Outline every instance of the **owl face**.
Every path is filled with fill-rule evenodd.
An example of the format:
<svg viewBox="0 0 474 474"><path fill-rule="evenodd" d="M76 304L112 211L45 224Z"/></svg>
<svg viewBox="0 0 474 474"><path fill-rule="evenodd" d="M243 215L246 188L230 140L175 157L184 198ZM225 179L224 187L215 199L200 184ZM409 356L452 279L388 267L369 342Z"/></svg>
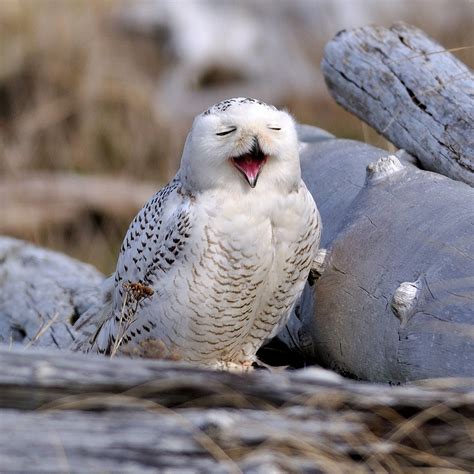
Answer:
<svg viewBox="0 0 474 474"><path fill-rule="evenodd" d="M195 118L191 132L187 139L181 165L181 175L184 183L195 189L202 190L216 188L236 189L246 192L255 188L266 188L270 186L294 187L300 180L300 171L297 136L293 119L289 114L253 99L239 98L221 102Z"/></svg>

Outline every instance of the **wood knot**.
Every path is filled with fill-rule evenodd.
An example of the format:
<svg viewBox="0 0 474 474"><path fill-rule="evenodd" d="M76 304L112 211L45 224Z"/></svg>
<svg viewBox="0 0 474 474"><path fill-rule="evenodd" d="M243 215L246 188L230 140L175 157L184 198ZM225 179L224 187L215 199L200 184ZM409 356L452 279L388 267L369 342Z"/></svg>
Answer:
<svg viewBox="0 0 474 474"><path fill-rule="evenodd" d="M381 158L374 162L369 164L366 169L366 183L371 183L380 181L385 179L403 170L404 166L395 155L390 155Z"/></svg>
<svg viewBox="0 0 474 474"><path fill-rule="evenodd" d="M395 291L391 303L391 310L400 321L402 327L404 327L414 312L416 305L418 301L422 286L421 282L419 279L413 282L402 282Z"/></svg>

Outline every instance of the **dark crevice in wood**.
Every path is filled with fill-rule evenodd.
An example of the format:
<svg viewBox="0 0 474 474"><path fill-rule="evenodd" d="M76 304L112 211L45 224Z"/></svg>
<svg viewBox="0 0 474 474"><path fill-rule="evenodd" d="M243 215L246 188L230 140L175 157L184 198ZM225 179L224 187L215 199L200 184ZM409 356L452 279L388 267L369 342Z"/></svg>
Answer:
<svg viewBox="0 0 474 474"><path fill-rule="evenodd" d="M405 39L402 35L398 34L398 37L401 43L405 45L405 46L411 50L412 49L410 45L407 43Z"/></svg>
<svg viewBox="0 0 474 474"><path fill-rule="evenodd" d="M401 80L400 81L403 85L407 91L413 103L423 111L427 113L432 116L427 109L426 105L425 105L420 101L412 90Z"/></svg>

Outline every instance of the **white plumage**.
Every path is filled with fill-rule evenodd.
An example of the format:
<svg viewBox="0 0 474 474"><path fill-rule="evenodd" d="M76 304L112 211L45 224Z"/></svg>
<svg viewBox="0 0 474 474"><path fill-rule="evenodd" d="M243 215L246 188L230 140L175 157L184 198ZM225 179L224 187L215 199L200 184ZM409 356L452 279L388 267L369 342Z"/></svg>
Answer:
<svg viewBox="0 0 474 474"><path fill-rule="evenodd" d="M168 352L186 360L212 366L238 369L252 366L258 348L285 324L297 299L301 294L318 247L321 229L319 214L312 197L301 180L297 138L293 120L289 114L253 99L237 98L219 103L197 117L186 140L180 168L174 180L149 200L132 222L123 243L115 272L106 286L104 307L90 311L79 320L78 326L83 328L83 336L76 347L85 352L144 354L149 344L159 342Z"/></svg>

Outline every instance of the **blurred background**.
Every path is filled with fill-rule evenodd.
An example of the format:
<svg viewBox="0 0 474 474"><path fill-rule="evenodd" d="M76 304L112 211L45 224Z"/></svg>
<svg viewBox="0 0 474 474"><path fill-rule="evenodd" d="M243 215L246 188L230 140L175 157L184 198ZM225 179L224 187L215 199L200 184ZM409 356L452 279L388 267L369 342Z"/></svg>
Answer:
<svg viewBox="0 0 474 474"><path fill-rule="evenodd" d="M146 200L172 177L178 167L182 146L194 115L225 98L236 96L255 97L289 110L299 121L321 127L340 137L356 138L387 149L391 145L360 121L343 110L329 97L319 67L325 43L340 30L371 24L387 26L400 20L416 25L448 49L471 46L452 53L472 68L474 64L474 2L470 0L195 0L116 1L108 0L0 0L0 234L23 238L66 253L93 264L108 274L114 270L118 249L130 221Z"/></svg>

